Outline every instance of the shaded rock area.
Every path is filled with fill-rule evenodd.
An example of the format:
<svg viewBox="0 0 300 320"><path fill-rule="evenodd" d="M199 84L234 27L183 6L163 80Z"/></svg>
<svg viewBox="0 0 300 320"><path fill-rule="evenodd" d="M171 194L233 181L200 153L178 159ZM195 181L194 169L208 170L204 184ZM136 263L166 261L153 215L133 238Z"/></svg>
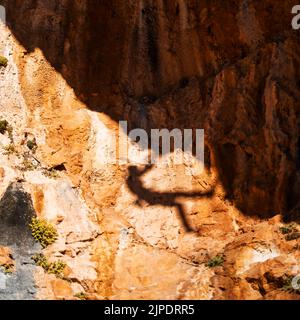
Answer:
<svg viewBox="0 0 300 320"><path fill-rule="evenodd" d="M128 120L130 128L204 128L206 132L206 144L226 194L243 213L267 218L277 213L282 213L286 220L299 219L299 175L297 167L297 146L300 134L299 123L299 34L291 28L291 8L295 5L293 0L283 1L275 4L273 0L255 1L235 0L225 1L203 1L195 0L161 1L157 0L129 1L114 0L107 3L96 1L37 1L1 0L2 4L6 7L8 24L13 34L25 49L27 56L40 49L44 57L66 81L78 98L91 110L107 114L115 121ZM39 72L35 84L25 83L24 97L33 111L39 103L39 98L30 93L43 87L42 99L46 98L54 78L48 73ZM44 89L45 83L50 85Z"/></svg>
<svg viewBox="0 0 300 320"><path fill-rule="evenodd" d="M0 299L11 300L32 300L35 298L36 288L33 274L36 267L31 257L38 252L41 248L33 239L29 225L35 214L32 203L31 196L23 190L22 184L18 183L12 183L7 189L0 201L0 245L10 248L11 254L15 263L13 270L8 273L1 273L2 281L5 281L5 289L0 288Z"/></svg>

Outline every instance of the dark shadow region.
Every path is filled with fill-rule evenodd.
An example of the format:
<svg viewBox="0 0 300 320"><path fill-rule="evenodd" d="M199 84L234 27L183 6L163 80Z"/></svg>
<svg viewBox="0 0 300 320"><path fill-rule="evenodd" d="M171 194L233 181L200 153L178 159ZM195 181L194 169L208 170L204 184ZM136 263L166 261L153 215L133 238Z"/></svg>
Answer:
<svg viewBox="0 0 300 320"><path fill-rule="evenodd" d="M35 267L31 257L41 249L39 245L33 239L29 225L32 219L35 215L30 195L23 190L22 184L18 183L11 183L0 201L0 246L9 247L13 253L13 258L16 264L16 272L9 274L4 274L2 271L0 272L1 280L5 282L5 289L0 289L0 300L34 300L36 291L34 278L33 274Z"/></svg>
<svg viewBox="0 0 300 320"><path fill-rule="evenodd" d="M143 186L142 177L149 171L153 168L153 165L148 165L143 168L139 168L135 166L130 166L128 170L129 174L127 181L128 187L132 193L138 197L138 203L141 207L143 201L152 206L158 205L166 207L172 207L176 208L179 217L186 232L190 232L197 231L191 225L186 216L186 213L182 204L178 198L194 199L209 198L214 195L214 190L201 191L197 192L176 192L172 193L164 192L158 192L154 190L148 189Z"/></svg>
<svg viewBox="0 0 300 320"><path fill-rule="evenodd" d="M187 1L188 9L186 13L193 28L182 28L183 14L180 6L173 0L163 1L163 9L154 1L132 2L117 0L106 1L92 0L0 0L7 10L7 23L12 33L25 49L27 54L39 48L49 62L74 90L77 97L91 110L104 113L116 122L128 120L129 129L142 128L148 131L152 129L205 129L208 156L207 163L216 168L229 200L245 214L266 219L281 213L286 221L300 221L299 199L300 195L299 154L300 118L299 62L300 50L299 33L295 33L290 27L292 0L280 1L275 7L272 0L251 2L260 20L263 36L262 40L248 44L240 36L240 23L237 18L240 11L240 1ZM184 221L183 208L172 193L158 194L141 186L140 177L144 174L131 167L129 187L139 198L153 205L158 204L175 206ZM266 94L273 85L279 102L272 107L272 119L267 118ZM288 54L287 59L274 59L275 55L283 57ZM293 66L295 71L286 74ZM292 46L285 49L286 42ZM267 10L271 4L273 9ZM165 25L161 27L162 19Z"/></svg>

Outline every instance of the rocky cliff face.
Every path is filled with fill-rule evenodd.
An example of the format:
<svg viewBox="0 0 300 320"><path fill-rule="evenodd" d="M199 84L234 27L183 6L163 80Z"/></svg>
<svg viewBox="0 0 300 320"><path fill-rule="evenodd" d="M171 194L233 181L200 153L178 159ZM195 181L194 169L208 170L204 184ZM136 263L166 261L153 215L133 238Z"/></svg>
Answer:
<svg viewBox="0 0 300 320"><path fill-rule="evenodd" d="M13 152L3 151L0 160L2 168L2 199L27 197L25 208L57 225L59 240L43 252L51 259L63 259L67 264L64 280L45 273L42 268L29 265L27 298L70 299L84 291L90 299L116 298L137 299L249 299L300 298L296 293L282 290L289 278L299 273L299 233L297 224L280 229L286 223L299 221L299 150L300 146L299 105L299 33L291 28L291 11L294 1L259 1L243 0L217 1L180 0L176 1L146 0L137 1L1 0L7 11L7 25L0 28L0 54L9 59L8 66L0 69L0 112L13 128ZM167 129L205 128L205 171L187 174L187 165L174 165L173 153L164 155L166 161L149 168L137 167L133 156L127 164L103 163L104 156L111 152L114 136L118 136L118 121L127 120L130 128ZM8 240L0 239L0 245L11 247L16 264L16 274L7 276L12 289L3 295L13 298L17 292L23 292L12 277L25 277L20 266L28 265L15 238L8 232ZM7 212L19 221L19 210L16 204ZM28 151L27 142L36 139L37 152ZM2 146L11 145L10 136L0 135ZM29 252L42 249L30 244ZM287 238L281 231L289 232ZM35 283L37 290L30 289Z"/></svg>

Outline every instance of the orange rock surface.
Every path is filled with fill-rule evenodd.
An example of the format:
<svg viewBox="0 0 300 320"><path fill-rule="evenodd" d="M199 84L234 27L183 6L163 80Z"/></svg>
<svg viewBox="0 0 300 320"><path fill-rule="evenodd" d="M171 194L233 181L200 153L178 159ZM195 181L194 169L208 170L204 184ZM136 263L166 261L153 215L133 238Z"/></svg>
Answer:
<svg viewBox="0 0 300 320"><path fill-rule="evenodd" d="M7 10L7 26L1 29L0 49L10 53L8 67L0 76L0 80L15 88L9 92L0 89L0 112L15 124L15 142L24 140L24 132L30 132L36 139L38 147L34 156L40 162L32 172L20 172L17 156L5 157L5 173L2 194L10 180L21 180L32 199L32 204L37 214L51 221L58 228L59 240L45 251L48 256L65 260L69 268L68 277L72 284L58 280L44 280L43 269L37 272L38 298L71 299L76 293L85 292L98 299L300 299L296 290L285 290L286 279L300 274L299 253L300 187L299 152L300 148L299 33L291 28L291 10L295 1L255 0L204 1L196 0L161 1L157 0L135 1L0 0ZM170 154L165 155L170 165L158 164L147 170L134 164L102 163L114 136L118 134L118 121L127 120L130 129L205 129L205 170L202 174L186 175L186 165L175 165ZM280 228L295 223L294 239L287 240ZM224 261L215 267L208 267L220 255ZM18 150L22 157L26 147L20 144ZM185 223L194 231L186 232Z"/></svg>

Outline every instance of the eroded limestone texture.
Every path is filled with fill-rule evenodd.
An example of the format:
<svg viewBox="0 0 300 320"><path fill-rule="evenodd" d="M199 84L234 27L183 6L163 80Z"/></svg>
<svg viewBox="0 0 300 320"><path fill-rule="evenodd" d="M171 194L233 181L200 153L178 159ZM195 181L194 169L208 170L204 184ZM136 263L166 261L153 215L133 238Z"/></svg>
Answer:
<svg viewBox="0 0 300 320"><path fill-rule="evenodd" d="M26 131L35 136L38 146L35 156L41 165L31 173L18 171L18 159L1 155L1 164L5 169L4 186L21 177L33 199L36 212L59 226L60 240L47 254L69 261L72 289L50 279L39 281L39 297L69 298L79 292L86 291L90 298L251 299L300 298L296 294L283 292L284 274L296 275L299 271L299 239L287 241L279 229L285 221L299 222L299 138L300 134L299 115L299 33L291 29L291 10L295 1L255 0L202 1L198 0L83 1L65 0L0 0L7 10L7 27L1 27L0 48L9 59L8 67L0 72L0 112L14 124L16 142L22 158L25 151L22 141ZM133 161L123 166L101 162L121 119L128 120L129 128L160 129L204 128L206 137L206 171L199 175L186 175L186 167L160 164L149 169L135 167ZM43 168L61 168L56 186L42 175ZM210 270L205 264L219 254L224 254L224 265ZM183 225L185 219L195 232L187 233ZM1 141L7 145L7 137L1 136ZM206 194L211 196L201 197L192 195ZM165 155L170 161L173 155ZM77 226L86 232L80 233Z"/></svg>

